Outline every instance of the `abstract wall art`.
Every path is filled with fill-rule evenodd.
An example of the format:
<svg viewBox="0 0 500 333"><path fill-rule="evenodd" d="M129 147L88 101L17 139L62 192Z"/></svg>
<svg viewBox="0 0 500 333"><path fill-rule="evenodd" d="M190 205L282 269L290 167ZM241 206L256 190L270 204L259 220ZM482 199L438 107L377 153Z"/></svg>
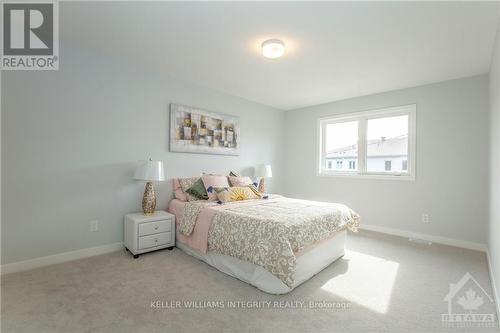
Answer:
<svg viewBox="0 0 500 333"><path fill-rule="evenodd" d="M219 113L188 106L171 103L170 106L170 152L177 152L199 153L210 154L233 155L239 155L240 142L239 133L239 117Z"/></svg>

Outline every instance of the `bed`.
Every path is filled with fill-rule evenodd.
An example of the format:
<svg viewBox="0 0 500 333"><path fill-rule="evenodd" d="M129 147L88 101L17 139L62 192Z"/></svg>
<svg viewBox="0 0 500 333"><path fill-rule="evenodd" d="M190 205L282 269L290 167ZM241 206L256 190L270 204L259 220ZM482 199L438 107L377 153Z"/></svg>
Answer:
<svg viewBox="0 0 500 333"><path fill-rule="evenodd" d="M272 294L283 294L289 292L344 255L345 240L348 230L356 231L359 224L359 216L345 205L287 198L280 196L271 196L266 199L240 201L223 204L207 201L186 202L174 199L169 203L168 211L176 216L176 246L186 253L199 259L225 273L252 285L265 292Z"/></svg>

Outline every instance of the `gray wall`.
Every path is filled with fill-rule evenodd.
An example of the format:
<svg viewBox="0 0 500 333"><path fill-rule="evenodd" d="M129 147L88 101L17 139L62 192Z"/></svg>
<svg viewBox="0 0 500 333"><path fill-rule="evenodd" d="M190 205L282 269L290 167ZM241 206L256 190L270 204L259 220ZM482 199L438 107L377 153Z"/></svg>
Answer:
<svg viewBox="0 0 500 333"><path fill-rule="evenodd" d="M489 228L488 233L489 237L488 241L490 258L490 264L496 285L496 292L500 291L500 19L496 39L495 52L490 73L490 126L490 138L491 142L490 147L491 160L490 175L491 180L490 185L490 211ZM497 302L500 301L500 295L497 294Z"/></svg>
<svg viewBox="0 0 500 333"><path fill-rule="evenodd" d="M122 241L122 218L125 213L139 211L143 185L132 180L135 161L149 157L165 160L167 178L196 175L202 172L227 172L232 169L249 173L256 163L272 163L275 177L267 182L269 190L295 197L347 203L361 214L363 223L483 243L487 242L488 198L488 125L488 77L480 76L351 99L293 111L283 112L218 92L159 75L93 50L78 49L63 42L61 46L61 70L56 72L2 72L2 264ZM417 178L415 182L316 177L315 171L316 137L316 119L322 116L405 104L417 103ZM168 153L168 105L171 101L241 116L242 156L228 156ZM493 184L499 184L499 157L498 60L491 76L492 172ZM499 211L498 185L491 189L490 250L500 268ZM170 180L160 186L159 208L165 208L172 192ZM89 233L89 220L100 220L100 232ZM432 221L429 225L420 222L421 213L429 213Z"/></svg>
<svg viewBox="0 0 500 333"><path fill-rule="evenodd" d="M149 157L164 160L167 178L196 175L204 171L225 173L231 170L249 172L251 167L258 163L272 163L274 177L266 183L272 192L282 192L283 131L284 113L252 102L147 72L134 64L122 63L118 60L97 54L94 50L78 50L63 42L61 46L61 62L59 71L2 72L2 232L2 264L122 241L122 222L124 213L139 211L144 184L134 181L132 177L136 161ZM168 106L171 101L240 116L242 148L240 157L201 154L168 153ZM159 209L165 208L172 194L171 180L160 185ZM100 220L100 232L89 233L89 220Z"/></svg>
<svg viewBox="0 0 500 333"><path fill-rule="evenodd" d="M362 223L468 241L486 243L486 228L488 216L488 129L488 77L483 75L473 77L345 100L287 112L286 116L285 191L287 196L346 203L361 215ZM409 104L417 103L417 165L415 181L378 180L317 177L316 172L317 128L317 118L337 114ZM421 221L421 213L430 214L431 223L424 225Z"/></svg>

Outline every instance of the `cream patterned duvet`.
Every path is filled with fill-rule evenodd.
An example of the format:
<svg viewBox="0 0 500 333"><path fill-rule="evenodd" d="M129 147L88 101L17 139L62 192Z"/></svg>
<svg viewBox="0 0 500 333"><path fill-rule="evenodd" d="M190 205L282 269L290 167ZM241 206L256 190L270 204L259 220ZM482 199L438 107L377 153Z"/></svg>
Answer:
<svg viewBox="0 0 500 333"><path fill-rule="evenodd" d="M212 211L208 234L208 250L238 258L263 267L291 288L293 284L296 261L295 253L342 230L349 229L356 232L359 222L359 216L345 205L302 200L280 197L263 200L249 200L242 202L220 205L213 202L202 201L189 202L184 206L178 225L178 229L180 233L187 236L191 234L200 214L204 208Z"/></svg>

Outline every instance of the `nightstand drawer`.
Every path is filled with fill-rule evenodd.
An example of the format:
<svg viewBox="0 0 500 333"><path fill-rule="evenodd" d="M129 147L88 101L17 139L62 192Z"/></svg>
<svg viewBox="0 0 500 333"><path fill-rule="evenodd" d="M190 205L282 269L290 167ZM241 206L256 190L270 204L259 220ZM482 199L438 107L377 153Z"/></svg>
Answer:
<svg viewBox="0 0 500 333"><path fill-rule="evenodd" d="M171 220L163 220L161 221L157 221L141 223L138 226L139 230L138 231L138 236L142 236L167 232L171 231Z"/></svg>
<svg viewBox="0 0 500 333"><path fill-rule="evenodd" d="M124 219L124 244L126 249L136 258L145 253L148 252L166 248L171 251L175 245L175 215L169 213L165 211L155 211L154 215L144 215L143 212L127 214Z"/></svg>
<svg viewBox="0 0 500 333"><path fill-rule="evenodd" d="M172 237L172 236L171 232L164 232L166 233L161 233L147 236L139 237L138 244L139 251L140 250L153 247L155 247L165 245L171 243Z"/></svg>

